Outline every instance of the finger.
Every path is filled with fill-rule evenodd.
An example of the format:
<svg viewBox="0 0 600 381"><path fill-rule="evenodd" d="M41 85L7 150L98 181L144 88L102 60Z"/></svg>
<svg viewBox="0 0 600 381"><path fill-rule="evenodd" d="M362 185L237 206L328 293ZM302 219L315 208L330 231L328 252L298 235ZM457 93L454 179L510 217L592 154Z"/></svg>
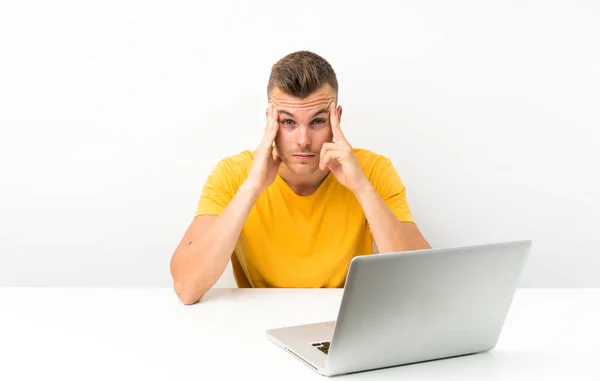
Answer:
<svg viewBox="0 0 600 381"><path fill-rule="evenodd" d="M331 147L329 147L323 154L321 158L319 166L322 168L320 169L325 169L330 161L334 159L339 161L339 160L343 158L345 151L342 149L340 149L335 146Z"/></svg>
<svg viewBox="0 0 600 381"><path fill-rule="evenodd" d="M340 150L328 150L325 154L320 164L320 169L325 169L332 160L334 160L339 161L343 156L344 152Z"/></svg>
<svg viewBox="0 0 600 381"><path fill-rule="evenodd" d="M322 161L324 156L328 150L343 150L344 148L343 146L336 143L331 142L327 142L322 145L320 153L320 161Z"/></svg>
<svg viewBox="0 0 600 381"><path fill-rule="evenodd" d="M270 101L269 104L266 111L267 111L267 118L265 127L264 132L267 133L271 124L272 116L272 111L273 105Z"/></svg>
<svg viewBox="0 0 600 381"><path fill-rule="evenodd" d="M329 107L330 115L330 122L334 139L337 142L343 142L347 143L346 139L341 130L340 125L337 108L336 108L334 100L333 102L331 102Z"/></svg>
<svg viewBox="0 0 600 381"><path fill-rule="evenodd" d="M265 128L265 134L263 135L262 144L263 148L272 148L272 146L278 131L278 115L277 111L274 106L275 105L270 104L268 112L269 115L267 119L267 124Z"/></svg>
<svg viewBox="0 0 600 381"><path fill-rule="evenodd" d="M327 142L323 144L321 148L320 153L319 165L322 163L324 156L329 149L333 149L332 148L334 145L334 143Z"/></svg>
<svg viewBox="0 0 600 381"><path fill-rule="evenodd" d="M279 118L278 111L273 105L272 113L272 117L270 135L269 133L270 144L273 144L274 141L278 132L279 126Z"/></svg>

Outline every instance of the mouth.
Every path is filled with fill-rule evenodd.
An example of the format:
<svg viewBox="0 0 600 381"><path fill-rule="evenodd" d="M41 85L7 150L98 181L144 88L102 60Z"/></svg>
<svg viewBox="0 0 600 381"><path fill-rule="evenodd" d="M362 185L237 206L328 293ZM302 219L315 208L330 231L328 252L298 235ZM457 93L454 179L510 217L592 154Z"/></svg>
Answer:
<svg viewBox="0 0 600 381"><path fill-rule="evenodd" d="M314 157L316 155L306 154L294 154L293 157L300 159L310 159Z"/></svg>

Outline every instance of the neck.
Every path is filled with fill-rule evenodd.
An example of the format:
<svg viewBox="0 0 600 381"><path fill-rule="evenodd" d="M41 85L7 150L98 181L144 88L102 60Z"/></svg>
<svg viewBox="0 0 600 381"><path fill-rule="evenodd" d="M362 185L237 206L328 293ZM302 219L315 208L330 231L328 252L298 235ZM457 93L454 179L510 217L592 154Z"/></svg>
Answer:
<svg viewBox="0 0 600 381"><path fill-rule="evenodd" d="M330 171L328 169L322 170L318 169L313 173L305 175L298 175L289 170L289 169L284 163L280 168L278 173L287 185L297 194L301 196L308 196L314 193L326 178Z"/></svg>

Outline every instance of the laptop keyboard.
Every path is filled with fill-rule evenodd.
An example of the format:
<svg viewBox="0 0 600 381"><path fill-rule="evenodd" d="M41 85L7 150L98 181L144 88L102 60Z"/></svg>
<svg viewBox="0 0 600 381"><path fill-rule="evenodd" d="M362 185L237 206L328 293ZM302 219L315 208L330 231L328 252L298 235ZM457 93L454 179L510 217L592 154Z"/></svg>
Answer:
<svg viewBox="0 0 600 381"><path fill-rule="evenodd" d="M312 346L315 347L319 350L325 354L328 354L329 349L330 345L330 341L322 341L324 342L320 342L312 343Z"/></svg>

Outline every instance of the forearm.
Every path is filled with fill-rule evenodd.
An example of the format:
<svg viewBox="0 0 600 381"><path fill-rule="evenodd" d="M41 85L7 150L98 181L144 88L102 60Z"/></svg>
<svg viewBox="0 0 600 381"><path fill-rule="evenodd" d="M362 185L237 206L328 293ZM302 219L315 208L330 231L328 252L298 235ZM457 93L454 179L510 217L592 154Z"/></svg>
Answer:
<svg viewBox="0 0 600 381"><path fill-rule="evenodd" d="M379 195L374 187L369 183L360 190L354 193L362 208L370 227L372 236L377 248L380 253L398 252L430 248L430 246L421 235L414 224L407 224L400 221Z"/></svg>
<svg viewBox="0 0 600 381"><path fill-rule="evenodd" d="M189 304L197 302L217 281L223 273L229 261L247 217L257 199L259 194L251 184L244 183L226 207L216 219L210 228L205 234L194 237L182 248L181 259L175 279L175 290L178 295Z"/></svg>

